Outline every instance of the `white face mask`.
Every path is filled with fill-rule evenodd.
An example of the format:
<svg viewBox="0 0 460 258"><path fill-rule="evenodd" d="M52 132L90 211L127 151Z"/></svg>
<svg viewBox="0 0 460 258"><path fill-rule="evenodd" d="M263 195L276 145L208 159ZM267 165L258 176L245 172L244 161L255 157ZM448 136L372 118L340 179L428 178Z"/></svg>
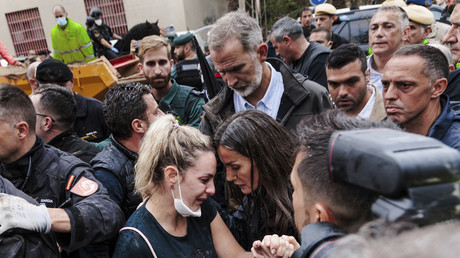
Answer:
<svg viewBox="0 0 460 258"><path fill-rule="evenodd" d="M67 24L67 20L66 17L60 17L56 19L57 24L60 26L65 26Z"/></svg>
<svg viewBox="0 0 460 258"><path fill-rule="evenodd" d="M101 26L102 24L102 19L97 19L96 21L95 19L95 23L97 26Z"/></svg>
<svg viewBox="0 0 460 258"><path fill-rule="evenodd" d="M188 216L195 217L201 217L201 207L196 211L195 212L193 211L188 207L187 207L183 201L181 193L180 182L180 177L178 173L178 179L179 191L180 199L175 199L173 189L171 189L172 194L174 201L174 206L177 212L183 216L184 217L190 217Z"/></svg>

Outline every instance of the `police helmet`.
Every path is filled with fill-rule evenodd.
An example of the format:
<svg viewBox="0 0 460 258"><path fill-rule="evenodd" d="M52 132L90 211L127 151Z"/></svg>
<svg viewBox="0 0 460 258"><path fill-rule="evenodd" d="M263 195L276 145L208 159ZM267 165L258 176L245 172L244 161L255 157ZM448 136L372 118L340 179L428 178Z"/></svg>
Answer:
<svg viewBox="0 0 460 258"><path fill-rule="evenodd" d="M102 12L100 8L96 7L95 7L91 9L90 12L90 16L94 18L98 18L102 16Z"/></svg>
<svg viewBox="0 0 460 258"><path fill-rule="evenodd" d="M93 26L95 22L93 17L90 16L86 18L86 24L88 27L92 27Z"/></svg>

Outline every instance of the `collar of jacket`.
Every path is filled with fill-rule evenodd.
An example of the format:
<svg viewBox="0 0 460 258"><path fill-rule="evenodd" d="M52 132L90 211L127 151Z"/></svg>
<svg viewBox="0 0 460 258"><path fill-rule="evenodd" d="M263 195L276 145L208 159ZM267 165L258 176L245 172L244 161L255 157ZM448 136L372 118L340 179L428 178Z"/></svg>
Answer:
<svg viewBox="0 0 460 258"><path fill-rule="evenodd" d="M59 148L55 146L61 146L65 141L64 139L68 136L72 136L79 137L73 132L73 128L72 128L68 130L63 132L56 136L48 142L48 145L54 146L57 148Z"/></svg>
<svg viewBox="0 0 460 258"><path fill-rule="evenodd" d="M317 222L306 225L302 228L301 235L301 247L294 253L293 257L311 257L314 253L320 257L324 257L319 253L324 245L337 239L346 235L346 233L336 225L332 223L328 222Z"/></svg>
<svg viewBox="0 0 460 258"><path fill-rule="evenodd" d="M444 136L448 131L456 115L450 104L449 98L446 94L442 94L440 97L440 101L442 109L442 111L440 114L433 123L428 131L427 136L437 139L442 139Z"/></svg>
<svg viewBox="0 0 460 258"><path fill-rule="evenodd" d="M40 160L42 156L44 151L44 147L43 140L38 136L36 136L36 141L32 148L25 154L17 160L11 163L7 164L2 164L2 168L0 168L2 176L3 176L12 182L16 187L20 188L26 176L28 170L29 162L30 160L32 163L32 171L34 168L33 164ZM31 159L28 158L31 157Z"/></svg>
<svg viewBox="0 0 460 258"><path fill-rule="evenodd" d="M135 161L137 160L138 156L138 154L128 149L119 142L112 136L114 135L110 135L110 139L113 145L129 158L130 160Z"/></svg>
<svg viewBox="0 0 460 258"><path fill-rule="evenodd" d="M289 118L291 114L297 106L301 103L310 95L310 91L304 86L304 82L308 79L306 77L298 73L293 73L292 71L284 62L277 58L267 58L267 62L268 62L273 66L275 70L280 72L282 75L284 87L284 90L276 120L282 125L284 126Z"/></svg>
<svg viewBox="0 0 460 258"><path fill-rule="evenodd" d="M75 92L74 91L74 96L77 106L77 115L76 113L77 118L84 117L86 116L87 112L87 105L85 97Z"/></svg>

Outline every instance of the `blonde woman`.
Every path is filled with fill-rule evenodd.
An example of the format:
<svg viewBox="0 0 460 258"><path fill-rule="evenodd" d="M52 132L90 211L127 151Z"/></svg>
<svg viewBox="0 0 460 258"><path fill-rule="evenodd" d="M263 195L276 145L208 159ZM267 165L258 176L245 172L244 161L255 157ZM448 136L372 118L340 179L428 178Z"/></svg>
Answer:
<svg viewBox="0 0 460 258"><path fill-rule="evenodd" d="M210 138L200 133L197 129L187 126L179 126L173 116L166 115L152 124L142 142L136 167L135 187L146 201L135 211L126 224L127 230L121 231L113 257L252 257L251 253L245 251L236 241L217 212L213 202L210 197L215 192L213 180L216 170L216 161L215 154ZM278 252L289 253L288 248L279 248ZM262 247L258 253L263 253Z"/></svg>

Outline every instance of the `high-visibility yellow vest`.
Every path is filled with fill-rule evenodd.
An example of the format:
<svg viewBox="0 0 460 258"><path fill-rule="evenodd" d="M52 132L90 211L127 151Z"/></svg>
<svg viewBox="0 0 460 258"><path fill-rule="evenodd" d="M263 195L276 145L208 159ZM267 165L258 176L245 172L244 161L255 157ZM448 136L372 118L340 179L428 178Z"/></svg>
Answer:
<svg viewBox="0 0 460 258"><path fill-rule="evenodd" d="M80 24L71 20L67 17L68 22L64 31L60 26L56 24L51 30L50 35L52 40L53 56L54 59L62 61L67 64L79 63L83 63L91 61L96 59L94 53L92 43L89 37L85 28Z"/></svg>

